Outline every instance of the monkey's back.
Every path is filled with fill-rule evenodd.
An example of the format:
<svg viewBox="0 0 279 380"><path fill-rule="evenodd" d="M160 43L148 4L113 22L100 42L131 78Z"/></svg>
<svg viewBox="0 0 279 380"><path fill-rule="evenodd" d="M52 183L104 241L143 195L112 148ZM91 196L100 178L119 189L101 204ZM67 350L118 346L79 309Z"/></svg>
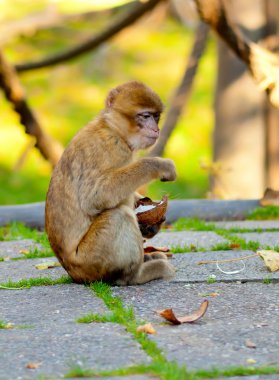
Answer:
<svg viewBox="0 0 279 380"><path fill-rule="evenodd" d="M112 168L119 167L131 159L131 153L123 143L115 131L111 131L102 119L98 120L81 129L74 137L65 150L60 160L54 170L50 183L46 199L45 222L46 230L52 248L60 260L62 255L69 254L75 251L79 243L88 230L94 218L101 210L94 210L94 201L90 211L84 205L89 198L97 180L108 170ZM117 154L113 151L117 149ZM118 153L121 151L122 155Z"/></svg>

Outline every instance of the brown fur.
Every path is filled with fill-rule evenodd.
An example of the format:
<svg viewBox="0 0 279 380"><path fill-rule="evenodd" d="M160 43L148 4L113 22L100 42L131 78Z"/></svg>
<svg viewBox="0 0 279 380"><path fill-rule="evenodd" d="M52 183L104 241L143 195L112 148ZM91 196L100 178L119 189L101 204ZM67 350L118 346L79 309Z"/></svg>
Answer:
<svg viewBox="0 0 279 380"><path fill-rule="evenodd" d="M53 173L46 200L46 230L52 247L62 265L76 282L87 282L102 280L122 285L129 284L140 284L159 278L168 278L174 274L174 269L163 256L144 263L144 258L142 236L133 209L136 189L154 179L174 180L176 175L174 165L171 160L159 158L144 158L134 161L134 150L152 145L158 136L157 125L151 118L139 126L137 122L138 113L143 111L162 112L162 104L158 96L148 87L134 80L112 90L107 97L105 110L93 121L78 132L64 152Z"/></svg>

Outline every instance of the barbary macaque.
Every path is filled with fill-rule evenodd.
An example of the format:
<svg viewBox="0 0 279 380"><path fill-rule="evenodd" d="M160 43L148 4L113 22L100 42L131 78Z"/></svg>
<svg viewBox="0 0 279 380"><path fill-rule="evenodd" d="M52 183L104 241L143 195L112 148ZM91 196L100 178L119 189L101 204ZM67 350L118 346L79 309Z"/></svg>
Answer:
<svg viewBox="0 0 279 380"><path fill-rule="evenodd" d="M147 148L155 143L159 135L158 123L162 109L162 103L158 95L145 85L137 81L131 81L115 88L109 92L104 109L99 116L78 132L65 150L53 173L46 199L45 224L51 246L62 265L75 282L82 283L100 280L119 285L142 284L152 280L162 278L167 279L173 277L175 270L163 253L152 260L145 261L144 256L142 235L134 211L134 206L137 196L135 192L137 188L157 178L163 181L173 181L177 177L173 160L156 157L146 157L135 160L134 154L137 150Z"/></svg>

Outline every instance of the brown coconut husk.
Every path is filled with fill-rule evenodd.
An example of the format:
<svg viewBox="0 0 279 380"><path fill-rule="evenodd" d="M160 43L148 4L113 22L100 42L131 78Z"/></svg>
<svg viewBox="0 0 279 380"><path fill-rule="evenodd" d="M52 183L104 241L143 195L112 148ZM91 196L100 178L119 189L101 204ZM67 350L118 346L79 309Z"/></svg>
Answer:
<svg viewBox="0 0 279 380"><path fill-rule="evenodd" d="M152 225L157 224L162 221L162 220L165 216L167 210L168 202L168 198L165 194L160 202L156 202L151 200L151 199L146 197L139 200L136 204L136 208L141 205L145 206L150 205L156 206L155 207L149 210L141 212L136 212L137 218L139 223L148 225Z"/></svg>

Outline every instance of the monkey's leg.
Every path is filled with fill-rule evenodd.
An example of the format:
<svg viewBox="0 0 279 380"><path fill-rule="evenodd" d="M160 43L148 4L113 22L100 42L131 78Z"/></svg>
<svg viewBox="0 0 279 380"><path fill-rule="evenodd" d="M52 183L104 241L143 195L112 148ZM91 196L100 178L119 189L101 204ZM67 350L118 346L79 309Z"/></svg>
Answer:
<svg viewBox="0 0 279 380"><path fill-rule="evenodd" d="M150 281L157 279L171 279L175 273L175 269L169 262L164 259L156 259L158 260L153 260L145 262L141 265L139 269L135 274L129 281L129 285L143 284Z"/></svg>
<svg viewBox="0 0 279 380"><path fill-rule="evenodd" d="M128 283L129 278L137 271L143 261L143 244L141 235L134 212L129 206L121 205L120 207L104 211L95 218L86 234L81 241L78 247L77 252L72 258L71 268L68 271L74 280L78 282L90 282L98 280L102 280L113 283L117 280L121 278L123 284Z"/></svg>
<svg viewBox="0 0 279 380"><path fill-rule="evenodd" d="M144 254L144 262L145 262L156 259L161 259L168 260L167 256L164 253L160 252L156 252L152 253Z"/></svg>

